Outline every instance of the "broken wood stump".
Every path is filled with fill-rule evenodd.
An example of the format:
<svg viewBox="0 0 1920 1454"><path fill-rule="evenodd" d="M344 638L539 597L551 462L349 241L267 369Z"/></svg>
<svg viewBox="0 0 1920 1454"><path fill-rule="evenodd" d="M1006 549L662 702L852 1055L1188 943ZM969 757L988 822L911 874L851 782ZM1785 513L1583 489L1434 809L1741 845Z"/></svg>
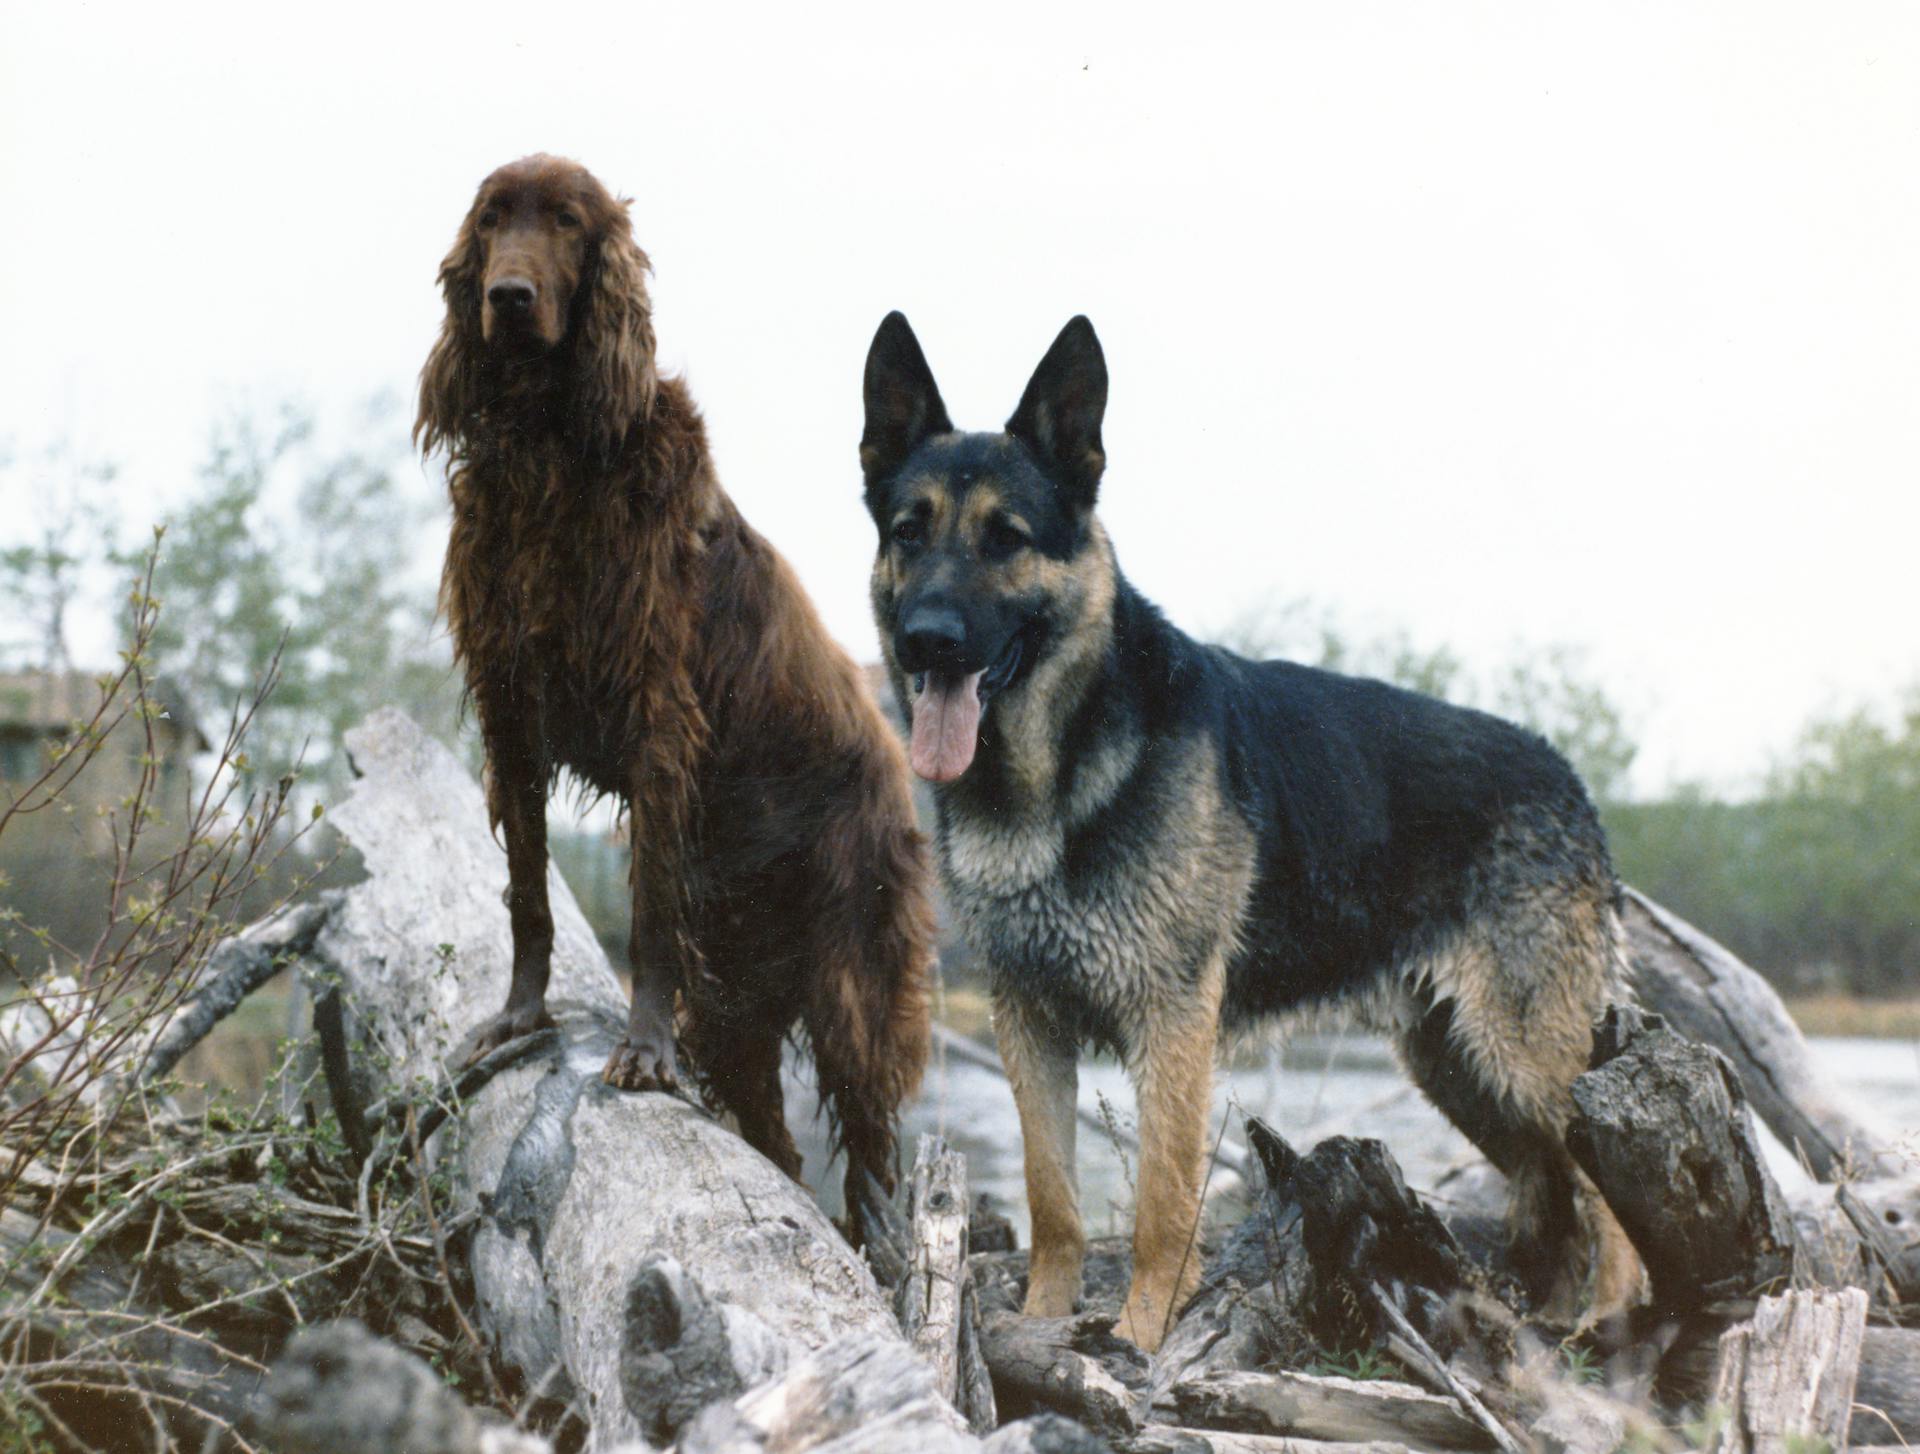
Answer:
<svg viewBox="0 0 1920 1454"><path fill-rule="evenodd" d="M1752 1317L1721 1336L1719 1367L1711 1406L1723 1419L1710 1454L1788 1454L1788 1450L1825 1447L1834 1451L1846 1447L1867 1311L1867 1296L1860 1289L1798 1291L1760 1299Z"/></svg>
<svg viewBox="0 0 1920 1454"><path fill-rule="evenodd" d="M991 1432L997 1422L990 1378L980 1346L978 1305L968 1264L970 1216L965 1160L938 1136L921 1136L907 1188L908 1256L905 1274L894 1298L901 1326L912 1347L932 1368L937 1392L960 1409L975 1433Z"/></svg>
<svg viewBox="0 0 1920 1454"><path fill-rule="evenodd" d="M1612 1208L1647 1268L1657 1305L1691 1313L1717 1301L1747 1298L1789 1284L1796 1270L1799 1248L1789 1211L1762 1158L1739 1079L1723 1055L1672 1032L1660 1018L1629 1007L1614 1006L1597 1032L1591 1068L1572 1087L1577 1113L1568 1130L1567 1147Z"/></svg>

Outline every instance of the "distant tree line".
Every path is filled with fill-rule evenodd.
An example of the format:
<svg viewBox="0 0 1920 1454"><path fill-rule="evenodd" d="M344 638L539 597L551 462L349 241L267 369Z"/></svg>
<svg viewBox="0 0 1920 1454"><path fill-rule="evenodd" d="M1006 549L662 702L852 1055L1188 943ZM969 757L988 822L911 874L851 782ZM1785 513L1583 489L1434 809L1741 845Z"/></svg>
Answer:
<svg viewBox="0 0 1920 1454"><path fill-rule="evenodd" d="M1516 719L1550 738L1580 770L1601 808L1621 877L1721 939L1788 989L1833 989L1879 995L1920 990L1920 684L1889 719L1867 709L1811 723L1751 795L1690 783L1648 800L1629 792L1635 732L1578 650L1556 646L1519 651L1497 671L1473 673L1453 650L1420 646L1405 632L1359 634L1328 609L1298 601L1263 604L1214 635L1231 648L1377 677ZM151 645L152 668L181 692L213 737L270 666L280 675L234 768L255 786L291 778L301 813L334 800L351 777L339 734L377 705L396 704L478 763L444 633L435 627L433 563L419 547L445 507L438 485L415 469L395 410L374 405L352 425L353 448L324 448L310 415L290 408L267 420L236 418L215 429L192 490L168 499L153 590L161 606ZM112 468L57 451L26 460L0 452L0 470L36 507L0 525L0 669L66 669L76 617L115 608L150 542L140 501L115 490ZM87 836L53 818L11 836L0 863L0 905L59 928L58 942L82 942L92 896L72 893ZM622 851L603 830L571 834L556 820L555 854L605 941L624 944L627 899ZM327 834L306 841L324 855Z"/></svg>

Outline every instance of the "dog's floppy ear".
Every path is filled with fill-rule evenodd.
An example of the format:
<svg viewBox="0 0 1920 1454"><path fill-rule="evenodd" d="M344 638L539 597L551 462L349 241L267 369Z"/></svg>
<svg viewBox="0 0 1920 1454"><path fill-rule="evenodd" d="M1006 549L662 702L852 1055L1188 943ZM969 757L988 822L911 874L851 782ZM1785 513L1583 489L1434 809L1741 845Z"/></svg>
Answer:
<svg viewBox="0 0 1920 1454"><path fill-rule="evenodd" d="M1101 428L1107 397L1108 379L1103 352L1090 321L1083 314L1068 321L1038 366L1005 430L1026 445L1067 492L1071 504L1083 510L1093 506L1105 462Z"/></svg>
<svg viewBox="0 0 1920 1454"><path fill-rule="evenodd" d="M926 438L953 429L922 349L903 314L894 310L882 321L869 348L864 375L865 424L860 446L860 459L871 505L877 487L887 480Z"/></svg>
<svg viewBox="0 0 1920 1454"><path fill-rule="evenodd" d="M581 294L575 304L577 323L574 401L580 437L601 464L615 457L633 426L650 415L658 388L650 300L646 279L651 269L648 258L634 241L624 200L608 203L596 251L581 282Z"/></svg>
<svg viewBox="0 0 1920 1454"><path fill-rule="evenodd" d="M475 201L437 275L447 305L441 331L421 374L418 410L413 431L414 443L428 454L443 444L457 450L462 443L461 426L481 406L483 353L480 292L482 255L475 228L479 200Z"/></svg>

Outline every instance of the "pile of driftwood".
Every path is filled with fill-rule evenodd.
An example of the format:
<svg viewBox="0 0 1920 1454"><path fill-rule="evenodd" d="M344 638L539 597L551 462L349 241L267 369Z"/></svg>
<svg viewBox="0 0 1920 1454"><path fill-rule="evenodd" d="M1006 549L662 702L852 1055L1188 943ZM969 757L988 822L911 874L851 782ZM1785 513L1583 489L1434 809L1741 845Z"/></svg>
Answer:
<svg viewBox="0 0 1920 1454"><path fill-rule="evenodd" d="M685 1454L802 1450L1180 1451L1535 1450L1612 1454L1623 1445L1787 1449L1920 1440L1920 1332L1902 1325L1920 1297L1920 1189L1899 1156L1826 1095L1777 999L1727 952L1637 897L1627 911L1645 1011L1615 1010L1578 1089L1577 1155L1644 1254L1652 1298L1620 1326L1575 1331L1547 1323L1503 1270L1496 1177L1463 1177L1423 1202L1379 1142L1334 1137L1301 1151L1255 1120L1247 1127L1252 1213L1209 1249L1205 1283L1153 1359L1111 1335L1128 1269L1124 1245L1094 1244L1083 1313L1054 1321L1019 1316L1025 1264L1005 1225L971 1206L962 1158L923 1139L890 1237L860 1257L801 1189L687 1101L609 1091L597 1076L622 1022L622 990L563 884L552 884L557 937L549 1002L560 1026L450 1073L459 1039L503 998L510 959L502 860L476 784L399 714L380 713L348 738L361 781L333 817L370 871L362 885L257 927L222 951L218 975L128 1066L155 1085L215 1020L285 963L296 963L314 994L314 1088L289 1123L237 1133L178 1115L158 1090L143 1106L145 1161L93 1147L93 1170L41 1167L22 1179L0 1233L44 1255L6 1270L15 1312L0 1364L45 1371L34 1401L72 1439L139 1447L163 1437L189 1447L395 1451L680 1449ZM1821 1186L1796 1202L1782 1195L1759 1156L1749 1106L1802 1158Z"/></svg>

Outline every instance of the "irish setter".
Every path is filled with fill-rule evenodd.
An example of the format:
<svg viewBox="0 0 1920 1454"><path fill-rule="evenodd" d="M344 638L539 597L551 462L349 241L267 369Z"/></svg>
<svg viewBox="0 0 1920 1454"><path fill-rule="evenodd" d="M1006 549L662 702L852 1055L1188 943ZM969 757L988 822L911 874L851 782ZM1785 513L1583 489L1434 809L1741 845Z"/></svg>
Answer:
<svg viewBox="0 0 1920 1454"><path fill-rule="evenodd" d="M782 1115L781 1042L796 1022L805 1028L838 1144L847 1152L850 1212L860 1170L893 1188L895 1109L920 1081L929 1039L927 982L933 947L929 868L914 822L903 751L853 664L828 636L788 565L742 517L716 479L701 417L682 379L657 373L645 257L633 239L626 207L578 164L536 155L502 167L484 181L439 274L446 320L423 371L415 443L447 452L453 519L441 597L485 742L489 807L508 854L514 958L508 1003L478 1034L474 1056L549 1022L544 1003L554 931L547 901L545 805L561 768L625 804L632 842L631 1013L604 1079L623 1089L673 1088L679 1073L675 1037L692 1078L710 1101L733 1112L747 1141L796 1178L800 1160Z"/></svg>

